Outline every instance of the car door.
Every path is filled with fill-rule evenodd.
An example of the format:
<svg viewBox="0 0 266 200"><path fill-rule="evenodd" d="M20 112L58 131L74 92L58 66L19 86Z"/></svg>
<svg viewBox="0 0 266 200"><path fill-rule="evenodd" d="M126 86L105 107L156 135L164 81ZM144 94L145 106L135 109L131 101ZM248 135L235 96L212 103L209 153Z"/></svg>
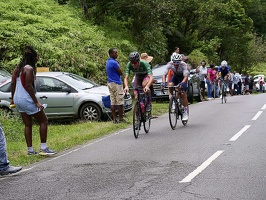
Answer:
<svg viewBox="0 0 266 200"><path fill-rule="evenodd" d="M43 104L47 104L48 105L45 111L48 117L51 116L62 116L73 115L74 113L73 104L74 100L74 96L77 92L73 91L71 87L67 84L53 77L38 76L37 79L37 83L36 87L37 91L36 96L39 102Z"/></svg>

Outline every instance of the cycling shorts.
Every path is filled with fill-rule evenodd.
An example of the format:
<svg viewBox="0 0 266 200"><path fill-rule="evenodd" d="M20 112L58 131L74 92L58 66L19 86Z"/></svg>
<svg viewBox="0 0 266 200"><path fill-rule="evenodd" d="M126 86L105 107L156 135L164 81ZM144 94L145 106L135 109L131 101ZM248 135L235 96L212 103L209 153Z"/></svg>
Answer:
<svg viewBox="0 0 266 200"><path fill-rule="evenodd" d="M133 81L133 86L134 88L141 87L142 87L142 83L144 80L149 81L150 79L151 78L147 75L135 75L134 82ZM135 96L137 93L137 92L135 89L134 92Z"/></svg>
<svg viewBox="0 0 266 200"><path fill-rule="evenodd" d="M175 83L173 84L176 85L177 85L182 82L184 77L183 74L181 75L175 73L172 77L169 82ZM182 84L182 90L187 91L188 86L187 83L187 82L184 84Z"/></svg>

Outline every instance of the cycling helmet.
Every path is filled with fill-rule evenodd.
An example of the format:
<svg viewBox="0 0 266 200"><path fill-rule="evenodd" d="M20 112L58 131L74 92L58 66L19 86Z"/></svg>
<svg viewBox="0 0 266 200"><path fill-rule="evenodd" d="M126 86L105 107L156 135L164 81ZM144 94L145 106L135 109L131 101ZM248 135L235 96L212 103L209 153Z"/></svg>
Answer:
<svg viewBox="0 0 266 200"><path fill-rule="evenodd" d="M136 62L140 60L140 54L137 52L131 52L129 56L129 61L131 61Z"/></svg>
<svg viewBox="0 0 266 200"><path fill-rule="evenodd" d="M172 57L172 61L175 63L176 62L181 62L182 60L182 55L180 54L176 54Z"/></svg>
<svg viewBox="0 0 266 200"><path fill-rule="evenodd" d="M224 59L221 63L222 68L223 67L227 66L227 63Z"/></svg>

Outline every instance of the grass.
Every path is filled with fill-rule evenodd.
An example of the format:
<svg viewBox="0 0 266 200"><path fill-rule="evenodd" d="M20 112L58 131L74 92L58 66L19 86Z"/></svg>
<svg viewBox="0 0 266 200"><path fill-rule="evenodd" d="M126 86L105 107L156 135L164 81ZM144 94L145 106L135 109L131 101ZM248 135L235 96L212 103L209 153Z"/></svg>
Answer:
<svg viewBox="0 0 266 200"><path fill-rule="evenodd" d="M93 139L98 138L124 128L131 126L132 122L132 111L126 114L127 121L131 124L113 124L112 121L97 122L79 121L69 121L59 122L57 121L49 122L48 131L48 135L47 144L50 148L59 152L69 149L75 146L83 144ZM24 137L24 124L19 116L7 116L1 113L0 118L7 142L7 150L8 158L12 165L18 165L25 166L34 163L46 158L38 155L27 156L27 148L26 143ZM153 116L158 116L166 112L168 108L168 102L153 102L153 108L152 112ZM39 126L35 123L33 126L33 148L37 151L39 151L40 147ZM133 138L133 132L132 135Z"/></svg>

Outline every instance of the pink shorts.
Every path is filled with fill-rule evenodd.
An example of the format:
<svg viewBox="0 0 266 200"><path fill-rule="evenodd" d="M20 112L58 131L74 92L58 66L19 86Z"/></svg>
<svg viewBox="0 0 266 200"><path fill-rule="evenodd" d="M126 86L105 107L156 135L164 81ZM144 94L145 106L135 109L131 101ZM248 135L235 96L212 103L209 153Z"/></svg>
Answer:
<svg viewBox="0 0 266 200"><path fill-rule="evenodd" d="M147 81L151 80L149 79L151 78L147 75L143 76L136 76L135 74L133 86L134 88L141 87L142 87L142 84L144 80ZM137 91L135 89L134 91L134 95L137 95Z"/></svg>

